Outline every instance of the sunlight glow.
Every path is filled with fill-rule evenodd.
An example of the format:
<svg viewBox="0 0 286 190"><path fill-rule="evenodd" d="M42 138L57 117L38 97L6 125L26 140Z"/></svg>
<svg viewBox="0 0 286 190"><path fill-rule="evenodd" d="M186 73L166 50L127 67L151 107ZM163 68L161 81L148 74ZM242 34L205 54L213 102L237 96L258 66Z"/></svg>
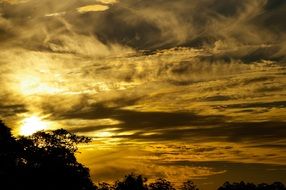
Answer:
<svg viewBox="0 0 286 190"><path fill-rule="evenodd" d="M102 132L98 132L93 136L97 137L102 138L112 137L114 134L114 133L107 131L100 131Z"/></svg>
<svg viewBox="0 0 286 190"><path fill-rule="evenodd" d="M40 77L31 76L29 77L25 77L25 79L24 80L20 82L20 89L22 93L22 94L26 95L39 94L53 94L57 93L62 92L62 90L55 87L53 87L47 84L42 81L41 81Z"/></svg>
<svg viewBox="0 0 286 190"><path fill-rule="evenodd" d="M36 132L42 130L47 129L48 127L48 123L44 121L40 118L36 116L33 116L26 118L22 121L22 125L20 129L20 134L26 136L31 135Z"/></svg>

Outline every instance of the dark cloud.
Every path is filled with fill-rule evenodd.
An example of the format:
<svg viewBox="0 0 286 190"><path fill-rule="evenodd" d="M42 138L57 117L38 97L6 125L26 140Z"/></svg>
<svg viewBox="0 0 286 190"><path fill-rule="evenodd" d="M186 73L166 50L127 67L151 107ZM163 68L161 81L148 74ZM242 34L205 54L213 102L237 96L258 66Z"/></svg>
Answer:
<svg viewBox="0 0 286 190"><path fill-rule="evenodd" d="M159 0L152 1L146 0L144 1L123 1L113 6L107 11L95 18L104 21L99 25L95 25L95 32L102 40L107 41L111 40L119 43L128 45L138 49L148 49L167 48L177 46L189 46L193 47L212 46L217 46L218 41L223 42L226 49L241 49L231 52L228 51L224 56L241 59L247 62L265 59L279 60L285 56L281 54L277 54L284 44L280 42L284 37L283 28L285 28L285 24L280 18L286 15L283 7L286 3L279 1L275 2L258 0L256 1L230 1L218 2L214 0L202 1L187 1L183 0L177 1L166 1L162 2ZM120 29L114 30L113 25L120 26ZM269 27L268 20L274 27ZM103 25L107 22L112 24L108 25ZM268 44L270 47L261 47ZM222 27L222 29L216 29L216 27ZM156 14L151 12L156 10ZM254 38L252 33L256 33ZM250 50L249 45L253 46Z"/></svg>
<svg viewBox="0 0 286 190"><path fill-rule="evenodd" d="M260 102L250 103L236 104L230 105L226 105L226 107L231 108L285 108L286 106L286 101L274 101L272 102Z"/></svg>
<svg viewBox="0 0 286 190"><path fill-rule="evenodd" d="M122 130L126 131L138 129L144 130L149 129L165 129L183 126L197 125L202 126L214 125L223 122L225 119L225 117L219 115L215 116L204 116L189 112L149 112L141 112L130 110L126 110L118 108L109 108L104 106L100 104L96 104L86 111L75 110L75 111L65 113L58 118L61 119L67 119L72 118L92 120L96 119L111 118L123 122L123 123L118 126L122 126Z"/></svg>
<svg viewBox="0 0 286 190"><path fill-rule="evenodd" d="M257 24L273 32L282 34L281 33L285 32L286 28L285 21L284 23L282 19L285 15L286 3L282 0L268 0L266 4L264 10L265 10L262 14L258 15L254 20L259 22ZM272 27L267 27L267 26L271 26Z"/></svg>
<svg viewBox="0 0 286 190"><path fill-rule="evenodd" d="M155 134L146 136L139 133L129 136L125 136L125 138L147 140L154 141L177 140L195 142L247 142L251 143L266 142L273 142L277 141L286 137L285 122L278 122L273 121L269 122L252 122L228 123L230 124L222 123L219 126L209 127L200 126L194 129L183 129L175 128L167 130L161 130L159 134ZM151 128L154 130L155 128Z"/></svg>
<svg viewBox="0 0 286 190"><path fill-rule="evenodd" d="M232 100L233 98L228 96L218 95L217 96L213 96L205 98L204 100L209 101L223 101Z"/></svg>
<svg viewBox="0 0 286 190"><path fill-rule="evenodd" d="M264 142L271 141L273 142L277 140L282 139L286 137L285 122L273 121L266 121L264 122L240 122L226 123L219 127L215 127L206 129L206 128L195 129L189 131L190 136L204 136L217 139L225 140L229 142L244 142L242 141L251 142Z"/></svg>
<svg viewBox="0 0 286 190"><path fill-rule="evenodd" d="M230 1L206 0L208 1L184 0L175 1L169 0L163 2L160 0L131 0L122 0L117 3L109 5L109 9L101 12L89 12L82 14L77 13L76 8L95 3L89 0L83 1L70 0L66 2L48 1L43 1L39 2L32 0L25 3L15 4L6 4L2 8L2 14L1 19L10 22L13 27L0 26L0 30L6 40L12 34L13 38L20 40L19 45L24 41L24 45L36 50L47 50L56 51L60 49L64 49L71 53L75 53L74 51L68 50L66 41L60 37L62 35L73 36L74 34L86 36L92 36L98 39L108 47L113 44L119 44L141 50L152 50L168 48L179 46L200 47L205 47L222 50L210 59L238 59L247 62L251 62L259 60L268 59L279 61L284 60L285 54L284 33L286 25L281 18L285 17L285 2L280 0L270 1L256 0ZM45 16L54 13L65 13L59 16L53 16L49 17ZM51 47L53 44L58 46L57 50ZM28 35L25 31L29 31Z"/></svg>
<svg viewBox="0 0 286 190"><path fill-rule="evenodd" d="M8 105L2 104L0 102L0 118L3 118L13 116L16 114L18 114L28 112L28 111L25 105L16 104L12 105Z"/></svg>
<svg viewBox="0 0 286 190"><path fill-rule="evenodd" d="M115 108L106 107L101 104L96 104L88 109L71 111L58 116L58 119L77 119L92 120L110 118L121 122L120 124L110 125L106 125L88 126L77 129L74 129L74 132L88 132L111 128L117 128L116 133L133 131L134 130L139 130L139 131L129 135L114 135L114 138L124 138L153 141L170 140L185 140L194 142L198 141L202 142L215 141L240 142L274 142L278 140L286 138L286 131L285 127L286 123L282 121L266 121L256 122L252 121L248 122L231 122L231 117L227 117L222 115L202 115L189 112L152 112L150 111L142 112L131 110L124 110L119 107ZM261 107L277 107L281 106L281 102L276 102L272 103L256 103L247 105L241 104L237 105L238 108ZM146 132L152 132L148 135L145 135Z"/></svg>
<svg viewBox="0 0 286 190"><path fill-rule="evenodd" d="M286 143L284 144L264 144L252 145L248 147L252 147L267 148L278 149L282 149L286 148Z"/></svg>

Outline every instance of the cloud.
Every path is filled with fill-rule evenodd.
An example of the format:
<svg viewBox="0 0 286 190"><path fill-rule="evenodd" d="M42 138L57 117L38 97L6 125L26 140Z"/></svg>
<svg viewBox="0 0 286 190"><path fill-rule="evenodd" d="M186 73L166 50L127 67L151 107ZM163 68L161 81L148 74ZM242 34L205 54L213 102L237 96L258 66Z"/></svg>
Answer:
<svg viewBox="0 0 286 190"><path fill-rule="evenodd" d="M119 2L116 0L98 0L96 1L104 4L113 4Z"/></svg>
<svg viewBox="0 0 286 190"><path fill-rule="evenodd" d="M9 39L13 38L15 35L13 28L13 26L11 22L8 19L4 18L0 13L0 34L1 34L0 38L2 42L1 45L4 46L8 43Z"/></svg>
<svg viewBox="0 0 286 190"><path fill-rule="evenodd" d="M0 114L2 118L6 118L8 117L15 116L16 114L28 112L28 110L27 110L25 105L4 105L0 104Z"/></svg>
<svg viewBox="0 0 286 190"><path fill-rule="evenodd" d="M259 0L255 1L229 1L222 3L218 3L212 0L202 2L192 1L192 2L180 0L179 2L167 1L162 5L159 1L149 1L123 1L118 3L113 6L104 14L96 18L112 24L121 26L121 29L114 31L111 26L107 25L100 26L96 25L95 32L99 37L105 41L114 41L132 46L139 49L151 49L179 46L204 47L204 46L223 50L231 57L238 57L251 56L250 49L252 53L268 44L268 49L261 53L267 59L279 57L266 52L270 50L276 52L284 46L280 40L284 38L283 30L275 31L270 29L262 20L268 19L271 20L280 20L273 15L273 10L268 9L268 1ZM283 27L284 23L277 23L278 27ZM279 14L284 14L279 8Z"/></svg>
<svg viewBox="0 0 286 190"><path fill-rule="evenodd" d="M165 164L164 160L161 162L158 160L150 162L149 158L154 158L153 153L146 151L146 149L142 147L141 151L136 150L131 146L124 146L118 147L116 151L112 150L104 149L97 150L93 149L87 149L84 155L80 155L80 159L85 158L84 161L92 160L96 160L101 165L96 165L91 163L88 165L92 165L91 169L91 173L94 174L96 181L110 181L119 179L123 177L120 173L131 173L129 172L141 173L145 175L151 181L159 177L163 177L172 180L176 177L176 182L185 180L191 177L195 179L203 178L209 176L222 174L226 170L218 170L211 167L204 166L178 165L178 166ZM87 160L85 157L89 157Z"/></svg>
<svg viewBox="0 0 286 190"><path fill-rule="evenodd" d="M5 3L12 4L16 4L25 3L29 1L30 0L1 0L0 3Z"/></svg>
<svg viewBox="0 0 286 190"><path fill-rule="evenodd" d="M102 11L109 8L107 5L82 3L78 1L72 0L63 3L59 3L55 1L42 1L41 4L35 3L33 0L26 3L8 5L2 8L1 9L2 15L0 20L0 24L3 40L10 40L6 44L14 49L16 48L25 50L26 49L38 51L45 51L65 53L78 54L85 56L108 56L112 54L117 57L119 55L114 51L118 51L120 55L126 52L127 53L133 52L133 49L117 43L105 44L98 39L87 27L78 27L75 23L81 15L76 12ZM32 11L34 5L38 8ZM83 44L86 48L82 47Z"/></svg>
<svg viewBox="0 0 286 190"><path fill-rule="evenodd" d="M105 5L102 5L97 4L93 5L89 5L77 8L77 11L80 13L93 12L104 11L108 9L109 9L109 7Z"/></svg>
<svg viewBox="0 0 286 190"><path fill-rule="evenodd" d="M60 12L58 13L51 13L44 15L48 17L58 16L62 16L66 14L66 12Z"/></svg>
<svg viewBox="0 0 286 190"><path fill-rule="evenodd" d="M47 47L42 43L46 39L46 35L53 36L57 34L69 36L71 32L76 35L98 40L104 45L108 47L115 44L120 47L124 47L128 46L134 49L145 50L152 50L168 48L179 46L185 46L199 48L204 47L212 49L215 53L214 58L229 58L240 59L247 62L254 60L268 59L275 60L283 60L285 56L285 44L283 44L285 26L284 22L280 22L281 18L284 14L283 7L286 6L284 2L280 0L274 2L265 0L246 1L226 1L218 3L216 0L208 0L203 2L182 0L176 1L167 1L163 4L158 0L131 1L127 0L121 1L98 1L98 4L92 4L92 1L82 1L70 0L65 2L49 1L44 1L37 5L37 10L31 11L35 4L33 0L25 3L15 4L2 8L2 13L13 25L17 27L15 41L23 40L29 44L29 48L38 49L42 50ZM91 11L95 13L87 14L79 14L76 12L86 13ZM40 30L44 31L44 36L38 32ZM273 23L271 28L268 27L270 21ZM51 19L56 16L63 19ZM115 31L113 26L120 26ZM45 15L49 16L44 19ZM29 22L22 22L25 20Z"/></svg>

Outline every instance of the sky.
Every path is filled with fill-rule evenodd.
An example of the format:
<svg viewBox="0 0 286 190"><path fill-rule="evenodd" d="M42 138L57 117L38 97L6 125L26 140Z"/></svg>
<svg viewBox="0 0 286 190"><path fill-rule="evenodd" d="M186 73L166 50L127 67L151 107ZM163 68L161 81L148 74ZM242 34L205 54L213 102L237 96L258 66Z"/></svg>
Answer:
<svg viewBox="0 0 286 190"><path fill-rule="evenodd" d="M80 146L80 153L76 157L89 168L94 182L116 180L131 172L142 173L151 180L162 176L177 184L190 178L203 190L214 189L226 181L248 181L257 183L279 181L286 183L286 22L286 0L73 0L0 0L0 118L12 128L15 135L29 135L38 130L63 128L80 135L86 135L93 139L92 143Z"/></svg>

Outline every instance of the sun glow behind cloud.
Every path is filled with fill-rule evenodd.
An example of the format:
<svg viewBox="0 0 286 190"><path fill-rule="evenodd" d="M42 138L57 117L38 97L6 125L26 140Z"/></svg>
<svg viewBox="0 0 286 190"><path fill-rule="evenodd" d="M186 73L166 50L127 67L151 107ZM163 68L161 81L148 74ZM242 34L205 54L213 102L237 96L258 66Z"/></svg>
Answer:
<svg viewBox="0 0 286 190"><path fill-rule="evenodd" d="M20 85L20 90L23 95L43 94L54 94L59 93L64 91L62 89L51 86L50 85L46 83L41 81L42 79L36 76L26 76L23 81L20 82L19 87Z"/></svg>
<svg viewBox="0 0 286 190"><path fill-rule="evenodd" d="M20 128L20 134L26 136L31 135L36 132L39 131L44 130L49 128L49 126L48 122L46 122L39 117L37 116L31 116L24 119L23 118L22 124Z"/></svg>

